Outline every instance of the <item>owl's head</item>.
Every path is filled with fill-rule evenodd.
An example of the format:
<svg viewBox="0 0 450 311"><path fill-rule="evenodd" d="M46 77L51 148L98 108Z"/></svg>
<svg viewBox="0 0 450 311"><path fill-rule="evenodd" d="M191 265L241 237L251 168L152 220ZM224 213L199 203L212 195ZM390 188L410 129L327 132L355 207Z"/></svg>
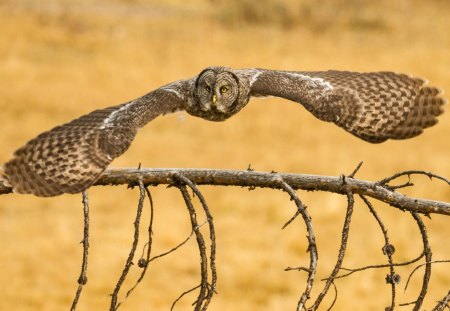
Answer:
<svg viewBox="0 0 450 311"><path fill-rule="evenodd" d="M199 74L195 82L194 92L193 97L194 101L187 106L186 110L189 114L203 118L212 121L222 121L232 116L244 107L249 100L248 95L243 92L245 88L240 81L238 76L229 68L223 67L208 67Z"/></svg>

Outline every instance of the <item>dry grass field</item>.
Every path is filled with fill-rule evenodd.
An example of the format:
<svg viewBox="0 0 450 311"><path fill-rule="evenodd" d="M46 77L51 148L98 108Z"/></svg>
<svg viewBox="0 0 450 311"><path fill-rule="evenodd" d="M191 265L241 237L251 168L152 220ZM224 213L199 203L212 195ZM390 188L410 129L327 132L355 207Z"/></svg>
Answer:
<svg viewBox="0 0 450 311"><path fill-rule="evenodd" d="M15 149L42 131L96 109L130 100L171 81L196 75L206 66L255 67L294 70L344 69L358 71L392 70L417 75L450 92L450 3L446 1L323 1L303 0L228 1L52 0L0 0L0 163L7 161ZM297 104L278 99L254 100L239 114L223 123L212 123L181 113L156 119L143 129L128 152L112 164L116 167L180 167L244 169L250 164L255 170L334 175L351 172L360 161L365 161L357 177L376 181L401 170L420 169L450 177L450 112L444 114L437 125L415 139L374 145L363 142L332 125L317 120ZM212 301L210 310L293 310L306 278L303 272L283 272L284 267L306 264L307 258L304 226L299 222L281 231L282 226L296 210L285 194L272 191L205 187L204 192L214 215L218 239L218 294ZM81 195L69 195L47 199L25 195L2 195L0 199L0 310L68 310L73 298L81 260L82 218ZM128 190L124 187L104 187L90 189L91 213L91 242L88 280L78 310L106 310L109 306L109 297L119 276L131 245L137 190ZM168 310L173 300L182 292L198 284L198 256L194 240L183 249L153 264L146 279L121 308L125 310ZM320 279L331 271L338 250L340 227L344 218L345 199L335 195L299 192L313 216L319 250ZM370 270L338 281L339 296L334 310L383 310L390 302L390 289L384 280L387 271ZM176 189L152 188L155 202L155 254L170 249L190 233L188 214ZM374 220L358 201L344 266L352 267L385 262L381 250L383 240ZM411 216L387 206L376 205L389 230L398 262L420 254L420 238ZM434 216L426 220L435 259L449 259L450 222L448 217ZM450 187L426 178L417 178L415 187L404 191L410 195L450 202ZM426 310L447 292L450 285L449 264L434 265ZM417 273L406 293L399 291L399 303L415 299L422 280ZM195 298L192 294L181 301L175 310L188 310ZM412 267L399 269L404 283ZM330 296L324 303L324 307L332 303ZM138 275L136 266L131 277Z"/></svg>

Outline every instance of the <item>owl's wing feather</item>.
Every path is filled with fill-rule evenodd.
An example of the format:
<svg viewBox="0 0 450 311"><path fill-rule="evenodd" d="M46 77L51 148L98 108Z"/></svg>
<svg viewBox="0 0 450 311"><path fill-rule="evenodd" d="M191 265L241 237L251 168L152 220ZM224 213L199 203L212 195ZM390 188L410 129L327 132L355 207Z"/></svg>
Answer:
<svg viewBox="0 0 450 311"><path fill-rule="evenodd" d="M182 109L186 96L193 82L189 80L182 80L168 85L149 93L142 97L124 104L94 111L63 125L54 128L37 136L15 152L13 158L3 166L3 178L6 184L12 186L15 192L24 193L31 193L38 196L53 196L65 193L75 193L80 192L90 187L113 160L127 150L134 138L139 128L158 116Z"/></svg>
<svg viewBox="0 0 450 311"><path fill-rule="evenodd" d="M358 137L372 143L379 143L389 139L405 139L419 135L424 129L437 123L437 118L443 111L443 105L447 102L442 96L443 92L434 87L426 85L426 81L405 75L391 72L383 72L363 73L343 71L301 72L267 70L261 69L243 70L238 74L245 77L250 85L250 96L277 96L300 103L315 116L322 120L332 122Z"/></svg>

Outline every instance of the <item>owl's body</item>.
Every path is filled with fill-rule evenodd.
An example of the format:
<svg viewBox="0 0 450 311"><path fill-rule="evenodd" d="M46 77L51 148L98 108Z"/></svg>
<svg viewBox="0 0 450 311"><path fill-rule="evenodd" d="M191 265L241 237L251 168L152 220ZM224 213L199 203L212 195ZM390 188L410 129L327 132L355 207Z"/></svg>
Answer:
<svg viewBox="0 0 450 311"><path fill-rule="evenodd" d="M93 184L114 158L126 151L140 128L158 116L182 110L192 115L213 121L223 121L240 111L249 101L251 97L275 96L298 102L319 119L332 122L358 137L371 143L379 143L389 139L403 139L417 136L426 128L435 124L445 102L439 89L425 85L424 80L390 72L360 73L340 71L306 72L280 71L260 69L234 69L223 67L209 67L193 78L174 82L153 91L140 98L121 105L95 111L49 131L41 134L16 151L13 158L3 166L3 179L18 193L30 193L40 196L52 196L64 193L76 193L84 190Z"/></svg>

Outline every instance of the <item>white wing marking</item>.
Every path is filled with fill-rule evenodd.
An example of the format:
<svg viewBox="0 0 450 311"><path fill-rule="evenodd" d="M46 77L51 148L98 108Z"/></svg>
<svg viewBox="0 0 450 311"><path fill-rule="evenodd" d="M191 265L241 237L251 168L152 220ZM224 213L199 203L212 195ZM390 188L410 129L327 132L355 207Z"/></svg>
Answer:
<svg viewBox="0 0 450 311"><path fill-rule="evenodd" d="M176 89L172 88L172 85L166 85L168 86L164 86L159 89L164 90L166 91L174 94L180 98L181 99L183 99L183 97Z"/></svg>
<svg viewBox="0 0 450 311"><path fill-rule="evenodd" d="M182 94L179 90L180 86L188 80L191 80L189 79L184 79L186 80L181 80L165 85L160 88L160 90L164 90L172 93L179 97L180 99L184 100L185 98L184 94Z"/></svg>
<svg viewBox="0 0 450 311"><path fill-rule="evenodd" d="M262 71L256 70L252 70L253 75L252 76L250 80L250 87L252 86L257 79L262 73Z"/></svg>
<svg viewBox="0 0 450 311"><path fill-rule="evenodd" d="M312 82L313 84L317 84L321 86L326 89L331 90L333 89L333 86L327 81L321 78L315 77L309 77L309 76L298 73L287 72L288 75Z"/></svg>
<svg viewBox="0 0 450 311"><path fill-rule="evenodd" d="M103 129L109 126L114 118L121 112L122 112L127 109L131 106L135 104L136 104L136 100L133 100L120 108L114 111L107 117L103 120L103 123L100 129ZM177 86L183 82L185 80L179 80L181 81L174 82L161 87L160 90L163 90L174 94L181 99L184 99L184 96L177 90Z"/></svg>
<svg viewBox="0 0 450 311"><path fill-rule="evenodd" d="M130 108L128 107L134 104L134 101L131 101L120 108L110 113L110 115L103 120L103 123L100 129L103 129L109 126L110 126L111 122L117 114L124 110Z"/></svg>

